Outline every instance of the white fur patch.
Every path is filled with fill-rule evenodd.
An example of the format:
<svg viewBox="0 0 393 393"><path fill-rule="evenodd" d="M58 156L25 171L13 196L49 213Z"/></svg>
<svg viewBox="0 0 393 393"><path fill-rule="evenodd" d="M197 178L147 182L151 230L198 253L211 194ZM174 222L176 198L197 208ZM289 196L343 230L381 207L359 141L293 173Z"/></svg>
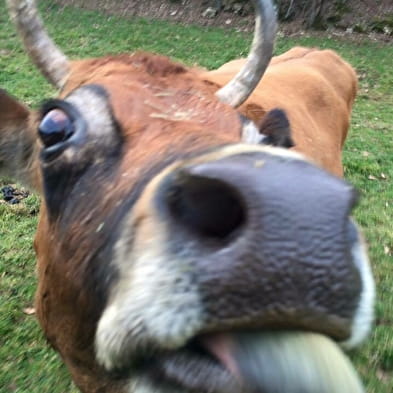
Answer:
<svg viewBox="0 0 393 393"><path fill-rule="evenodd" d="M96 352L98 361L108 369L122 365L133 352L144 348L175 349L185 344L200 328L203 323L203 315L197 286L192 281L192 272L191 261L187 259L187 252L183 253L184 257L177 256L172 258L164 248L169 241L163 234L167 232L163 229L152 233L148 240L143 242L143 250L137 244L131 251L124 244L128 236L127 231L123 234L123 238L117 243L117 259L120 269L120 280L113 292L109 304L100 319L96 335Z"/></svg>
<svg viewBox="0 0 393 393"><path fill-rule="evenodd" d="M260 133L258 128L257 127L254 122L248 119L245 119L243 124L242 133L242 141L243 143L252 144L258 145L258 144L262 143L266 136Z"/></svg>
<svg viewBox="0 0 393 393"><path fill-rule="evenodd" d="M351 337L349 339L341 343L342 347L346 349L350 349L358 345L369 335L374 319L375 287L375 285L364 240L358 231L359 240L353 245L351 252L354 261L360 273L362 284L362 290L358 307L353 320Z"/></svg>

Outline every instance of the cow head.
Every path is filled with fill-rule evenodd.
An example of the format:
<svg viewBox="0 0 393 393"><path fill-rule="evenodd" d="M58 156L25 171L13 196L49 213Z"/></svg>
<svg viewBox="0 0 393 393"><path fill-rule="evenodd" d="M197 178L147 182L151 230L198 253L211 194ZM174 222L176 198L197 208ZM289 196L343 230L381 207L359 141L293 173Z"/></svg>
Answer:
<svg viewBox="0 0 393 393"><path fill-rule="evenodd" d="M361 235L349 215L356 199L350 185L311 164L301 155L283 148L292 146L286 115L279 110L268 113L259 128L235 109L250 95L270 60L275 27L274 11L269 1L255 2L258 14L253 48L245 68L224 88L200 78L197 70L191 70L162 57L143 53L70 62L46 35L31 0L7 1L30 54L45 76L60 89L59 99L47 101L38 113L31 112L4 92L0 92L0 169L34 186L44 197L35 243L39 278L37 297L38 317L49 341L61 354L78 386L85 392L236 392L263 387L263 391L275 393L278 382L288 379L301 390L280 387L279 391L335 391L321 369L315 372L318 385L293 373L298 354L323 353L331 349L333 340L351 348L367 335L372 319L373 283ZM271 363L275 373L258 378L251 371L258 363L258 356ZM342 385L353 379L337 367L333 375ZM280 371L278 359L283 352L290 361ZM358 393L361 389L356 381L351 391ZM301 345L292 343L295 336L301 336ZM344 356L335 352L333 363ZM288 343L285 351L280 342Z"/></svg>

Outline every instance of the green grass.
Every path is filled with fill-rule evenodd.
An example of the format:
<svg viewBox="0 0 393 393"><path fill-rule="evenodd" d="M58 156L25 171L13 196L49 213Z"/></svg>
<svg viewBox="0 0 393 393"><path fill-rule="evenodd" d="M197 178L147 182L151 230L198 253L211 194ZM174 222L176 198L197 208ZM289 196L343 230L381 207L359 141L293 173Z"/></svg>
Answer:
<svg viewBox="0 0 393 393"><path fill-rule="evenodd" d="M393 389L393 173L393 147L391 126L393 122L393 46L364 40L352 42L326 37L304 37L298 38L279 38L275 52L280 53L295 45L315 46L334 49L355 66L361 78L359 95L354 109L352 126L344 154L345 175L361 191L362 199L354 215L364 230L370 246L370 254L378 286L377 323L371 339L351 356L365 381L368 393L391 393ZM54 352L47 348L34 317L23 314L23 309L32 305L35 288L34 254L32 246L39 202L37 196L31 195L21 206L0 205L0 392L51 393L76 393L65 369ZM131 51L141 49L165 54L190 65L197 64L212 69L229 60L247 54L250 36L225 30L171 25L167 23L142 20L131 20L68 8L64 9L43 0L41 5L51 35L71 58L76 58ZM46 97L55 93L31 64L22 49L6 14L4 0L0 0L0 86L34 107ZM9 182L4 178L0 185Z"/></svg>

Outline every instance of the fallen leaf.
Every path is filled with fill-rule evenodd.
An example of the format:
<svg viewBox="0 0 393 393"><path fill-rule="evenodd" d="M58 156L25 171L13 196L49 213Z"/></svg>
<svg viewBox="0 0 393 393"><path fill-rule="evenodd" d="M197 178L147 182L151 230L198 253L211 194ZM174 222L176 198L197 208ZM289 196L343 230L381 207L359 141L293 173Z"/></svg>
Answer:
<svg viewBox="0 0 393 393"><path fill-rule="evenodd" d="M362 154L364 157L367 157L371 154L369 152L365 151L363 151Z"/></svg>
<svg viewBox="0 0 393 393"><path fill-rule="evenodd" d="M23 309L23 313L25 313L27 315L33 315L37 312L36 311L34 307L27 307Z"/></svg>
<svg viewBox="0 0 393 393"><path fill-rule="evenodd" d="M384 371L386 370L378 369L376 373L378 379L383 382L387 382L391 380L391 376L388 372Z"/></svg>

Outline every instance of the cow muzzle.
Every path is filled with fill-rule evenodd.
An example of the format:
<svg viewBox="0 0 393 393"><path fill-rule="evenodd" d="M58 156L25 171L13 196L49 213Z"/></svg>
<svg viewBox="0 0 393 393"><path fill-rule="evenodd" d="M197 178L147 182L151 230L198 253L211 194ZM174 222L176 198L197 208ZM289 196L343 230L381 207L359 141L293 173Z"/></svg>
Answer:
<svg viewBox="0 0 393 393"><path fill-rule="evenodd" d="M374 287L365 249L360 233L349 215L356 201L355 191L345 182L316 167L297 155L283 150L263 147L229 149L173 165L150 182L138 202L124 221L122 235L116 246L115 263L119 271L119 278L99 323L96 339L97 357L108 369L127 368L132 373L142 363L144 368L140 373L165 382L180 392L200 391L225 392L253 391L293 393L298 392L361 392L361 386L351 368L334 342L355 346L368 334L373 316ZM308 370L303 378L298 376L303 366ZM339 389L334 380L349 383ZM334 363L341 365L332 369Z"/></svg>

